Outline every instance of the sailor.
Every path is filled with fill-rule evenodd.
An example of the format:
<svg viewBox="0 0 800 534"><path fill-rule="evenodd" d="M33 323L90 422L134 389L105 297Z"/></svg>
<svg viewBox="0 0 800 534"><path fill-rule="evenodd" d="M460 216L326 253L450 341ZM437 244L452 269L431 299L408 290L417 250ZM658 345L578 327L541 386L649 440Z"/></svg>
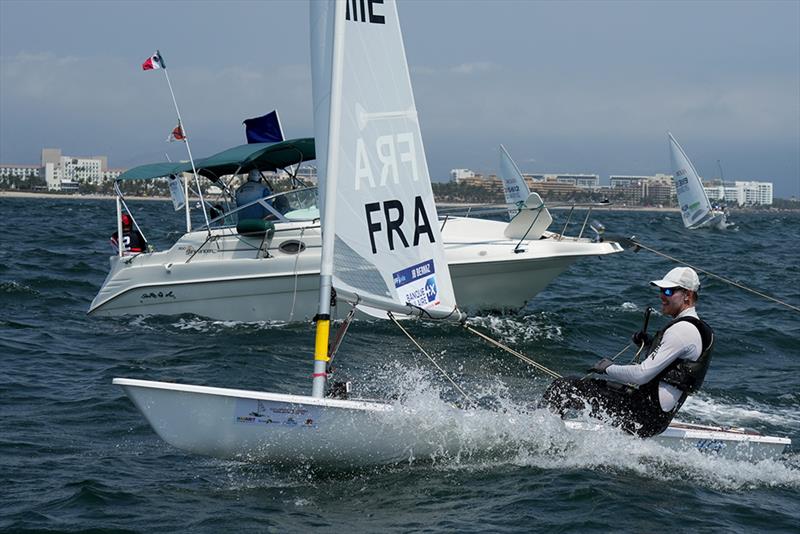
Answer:
<svg viewBox="0 0 800 534"><path fill-rule="evenodd" d="M713 339L713 331L705 322L699 319L695 309L700 285L698 274L692 268L680 267L671 270L664 278L650 283L660 289L661 312L674 319L651 338L643 330L634 334L633 341L648 350L642 363L619 365L606 358L597 362L588 372L604 375L602 379L580 378L563 378L555 380L544 394L541 404L562 415L569 410L584 410L588 402L591 415L606 419L612 424L641 437L651 437L664 431L687 397L700 388L710 362Z"/></svg>
<svg viewBox="0 0 800 534"><path fill-rule="evenodd" d="M147 243L140 231L133 227L131 216L124 212L121 217L123 237L123 255L136 254L142 253L147 251ZM118 232L115 231L111 237L112 246L117 250L119 246L118 237Z"/></svg>
<svg viewBox="0 0 800 534"><path fill-rule="evenodd" d="M248 180L237 189L236 196L237 208L265 197L271 196L272 192L268 186L261 181L262 177L260 171L254 169L249 172ZM262 219L270 213L268 209L257 203L238 211L239 220L250 219Z"/></svg>

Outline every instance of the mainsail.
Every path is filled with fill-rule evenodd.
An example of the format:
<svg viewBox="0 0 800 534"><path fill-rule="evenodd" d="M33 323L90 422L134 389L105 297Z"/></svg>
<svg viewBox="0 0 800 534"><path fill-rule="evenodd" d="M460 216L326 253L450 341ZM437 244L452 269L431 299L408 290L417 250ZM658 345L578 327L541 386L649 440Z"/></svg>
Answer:
<svg viewBox="0 0 800 534"><path fill-rule="evenodd" d="M509 206L509 216L512 218L525 207L525 202L530 193L529 189L518 167L508 153L505 147L501 144L499 148L500 156L500 176L503 182L504 191L506 202Z"/></svg>
<svg viewBox="0 0 800 534"><path fill-rule="evenodd" d="M712 208L703 187L698 174L691 162L672 134L668 133L671 152L671 158L678 201L684 225L688 228L693 228L703 224L712 217Z"/></svg>
<svg viewBox="0 0 800 534"><path fill-rule="evenodd" d="M312 68L315 133L317 145L323 236L322 276L330 274L333 286L341 297L379 310L444 317L453 314L456 304L442 242L395 3L391 0L381 3L344 1L333 3L311 2Z"/></svg>

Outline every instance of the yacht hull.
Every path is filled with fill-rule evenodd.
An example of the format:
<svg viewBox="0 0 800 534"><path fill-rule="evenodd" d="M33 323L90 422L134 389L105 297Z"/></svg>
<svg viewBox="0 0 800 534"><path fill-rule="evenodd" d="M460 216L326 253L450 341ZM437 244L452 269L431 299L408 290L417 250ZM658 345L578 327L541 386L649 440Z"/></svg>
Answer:
<svg viewBox="0 0 800 534"><path fill-rule="evenodd" d="M277 233L270 243L262 245L260 240L223 233L210 240L202 231L188 234L169 250L127 258L112 257L110 273L87 313L100 316L193 314L219 320L248 321L301 321L314 317L318 306L320 252L318 228L304 229L300 226ZM451 219L446 223L444 232L445 250L457 301L462 308L470 311L485 310L519 309L578 259L621 252L622 248L616 242L594 243L587 239L566 238L561 241L555 237L522 243L502 237L505 223L475 219ZM303 251L295 253L285 243L303 241ZM343 317L350 308L337 306L334 315Z"/></svg>

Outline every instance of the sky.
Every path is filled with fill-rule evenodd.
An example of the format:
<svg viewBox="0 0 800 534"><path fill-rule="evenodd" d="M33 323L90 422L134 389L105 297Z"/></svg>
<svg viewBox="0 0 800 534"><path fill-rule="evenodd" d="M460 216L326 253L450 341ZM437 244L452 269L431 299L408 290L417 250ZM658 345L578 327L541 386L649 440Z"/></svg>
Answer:
<svg viewBox="0 0 800 534"><path fill-rule="evenodd" d="M524 173L598 173L605 184L610 174L643 175L671 172L666 131L674 134L702 176L738 180L772 181L776 198L800 197L800 1L600 1L400 0L398 8L430 172L434 182L447 180L451 168L467 168L489 175L499 169L498 145L503 143ZM0 0L0 163L37 164L43 147L60 147L67 156L107 155L110 168L187 158L183 144L165 142L177 119L163 73L141 70L141 63L158 48L165 60L195 158L245 142L242 120L277 109L287 138L313 136L307 2L299 1L92 1Z"/></svg>

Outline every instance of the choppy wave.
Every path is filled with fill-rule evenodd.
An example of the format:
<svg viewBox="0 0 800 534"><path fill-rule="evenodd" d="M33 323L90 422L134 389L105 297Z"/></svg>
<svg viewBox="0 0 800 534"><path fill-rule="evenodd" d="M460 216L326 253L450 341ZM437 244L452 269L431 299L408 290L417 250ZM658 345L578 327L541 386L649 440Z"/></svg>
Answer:
<svg viewBox="0 0 800 534"><path fill-rule="evenodd" d="M0 293L15 295L38 295L39 293L37 290L29 286L13 280L5 281L0 282Z"/></svg>
<svg viewBox="0 0 800 534"><path fill-rule="evenodd" d="M406 437L412 435L427 444L439 445L434 454L410 456L405 464L413 466L417 473L427 470L432 472L489 471L511 467L541 469L557 473L583 470L600 474L634 475L646 479L727 491L754 490L760 488L800 489L800 459L796 454L758 462L729 459L693 450L677 450L650 440L639 439L612 427L592 425L593 430L576 430L565 426L562 420L550 412L513 399L503 382L494 381L483 385L479 395L492 398L491 407L454 408L455 395L452 390L420 368L396 370L396 381L386 386L395 408L386 418L384 426ZM269 484L295 485L297 473L302 473L304 484L314 477L328 478L338 471L335 466L327 466L320 472L311 463L285 469L269 470ZM236 488L257 486L265 480L252 480L253 468L236 463L228 463L228 471ZM342 470L347 474L334 476L357 477L370 472L381 472L397 468L381 467L353 470L352 466L343 461ZM597 421L584 416L586 423Z"/></svg>
<svg viewBox="0 0 800 534"><path fill-rule="evenodd" d="M513 465L557 470L576 469L629 471L643 477L666 481L681 481L726 490L778 486L800 489L800 472L797 455L754 463L746 459L732 460L691 450L675 450L651 440L643 440L629 435L615 428L600 426L591 431L571 429L549 411L535 408L530 402L520 403L505 384L497 380L471 387L478 405L492 406L460 410L453 410L453 402L467 403L457 393L424 370L395 368L395 381L389 386L388 396L396 399L393 424L401 434L412 428L429 441L441 440L442 452L429 458L416 458L447 469L484 468L500 465ZM763 405L756 411L706 398L695 403L689 413L715 417L719 413L729 413L729 424L742 424L751 418L765 418L777 424L794 425L798 423L798 413ZM597 422L584 413L584 422Z"/></svg>
<svg viewBox="0 0 800 534"><path fill-rule="evenodd" d="M800 431L800 408L796 405L789 407L779 407L765 404L754 399L747 399L747 403L726 402L712 398L702 392L688 398L681 410L682 416L693 417L706 422L722 426L746 427L756 425L761 426L766 424L792 431Z"/></svg>
<svg viewBox="0 0 800 534"><path fill-rule="evenodd" d="M488 315L471 317L467 322L472 326L483 327L505 343L509 344L522 343L540 340L546 340L557 341L562 339L562 330L560 325L550 319L546 312L521 316L513 315Z"/></svg>
<svg viewBox="0 0 800 534"><path fill-rule="evenodd" d="M242 332L247 331L253 331L283 329L291 326L290 324L282 321L255 321L251 322L237 321L215 320L207 319L200 317L194 317L190 318L181 318L179 321L172 323L172 327L182 330L186 330L195 331L199 333L210 333L234 329Z"/></svg>
<svg viewBox="0 0 800 534"><path fill-rule="evenodd" d="M679 452L607 427L590 433L570 429L559 419L533 406L550 380L507 354L452 325L410 323L409 329L438 364L477 404L477 408L455 409L470 404L390 322L356 321L336 357L336 378L352 378L356 396L388 399L398 407L395 424L453 446L396 466L347 471L304 464L288 470L268 465L206 458L180 451L160 440L132 402L110 380L118 376L307 395L313 366L313 325L206 320L200 317L86 317L86 309L102 283L108 267L108 237L114 230L113 202L28 201L0 198L1 210L11 203L26 208L19 225L0 217L0 253L0 391L3 421L0 439L0 471L7 479L0 529L15 531L118 529L213 532L259 528L286 531L315 527L333 532L364 518L364 530L517 531L541 525L541 530L638 530L653 517L653 501L695 510L685 515L661 514L664 530L711 530L707 509L730 510L723 528L742 532L761 524L793 533L799 520L798 452L760 463L725 459L692 451ZM474 316L468 323L564 375L583 372L597 357L616 354L642 324L641 313L648 306L658 307L658 294L647 284L674 266L671 260L643 251L577 261L518 313ZM699 314L714 327L718 340L706 387L679 412L678 420L753 428L767 434L800 439L798 333L797 315L703 274ZM798 214L738 214L739 232L687 232L676 218L644 213L609 213L602 216L609 233L638 236L646 245L798 305L800 290L792 281L800 270L796 248L785 245L800 240ZM170 247L185 221L159 202L132 206L157 248ZM27 227L71 207L68 223L32 239ZM667 321L656 312L651 316L651 332Z"/></svg>

